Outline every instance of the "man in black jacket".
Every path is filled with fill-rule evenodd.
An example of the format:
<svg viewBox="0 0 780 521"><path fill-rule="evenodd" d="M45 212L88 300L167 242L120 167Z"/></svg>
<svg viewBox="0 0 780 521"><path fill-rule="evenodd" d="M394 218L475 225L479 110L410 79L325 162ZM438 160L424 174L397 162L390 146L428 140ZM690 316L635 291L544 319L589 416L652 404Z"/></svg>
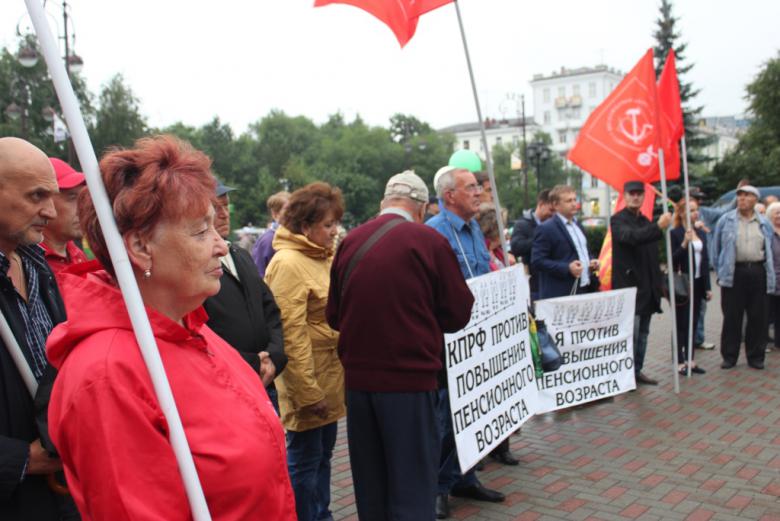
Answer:
<svg viewBox="0 0 780 521"><path fill-rule="evenodd" d="M38 245L42 240L42 231L48 220L57 217L52 197L58 190L54 171L46 155L28 142L15 138L0 138L0 268L0 311L9 327L6 331L17 345L39 388L36 403L45 407L54 373L46 362L45 341L53 326L65 319L65 309L52 273ZM55 495L47 484L47 475L60 470L61 462L46 449L48 438L45 431L36 424L36 405L11 354L13 347L6 342L5 334L0 341L0 518L4 521L78 519L73 503ZM71 511L66 516L63 506Z"/></svg>
<svg viewBox="0 0 780 521"><path fill-rule="evenodd" d="M662 295L662 278L659 265L658 250L658 241L663 238L663 232L671 223L672 215L668 212L661 215L656 225L640 212L645 196L644 184L640 181L631 181L624 184L624 194L626 207L611 218L611 224L613 251L612 285L614 289L637 287L633 341L634 345L634 367L637 384L657 385L657 381L645 375L642 371L647 345L647 341L652 314L661 312L660 303Z"/></svg>
<svg viewBox="0 0 780 521"><path fill-rule="evenodd" d="M513 229L510 242L512 254L517 258L522 260L530 276L529 282L532 300L538 299L538 282L531 268L531 258L534 233L537 226L551 217L554 213L549 197L550 189L545 189L540 191L537 197L537 204L535 210L526 210L516 222Z"/></svg>
<svg viewBox="0 0 780 521"><path fill-rule="evenodd" d="M208 326L235 348L261 377L274 406L278 410L273 380L283 369L287 362L283 347L282 327L280 313L270 290L260 277L249 252L230 243L228 254L222 260L223 272L220 291L205 301L204 307L209 316ZM230 221L228 192L234 190L218 181L215 227L222 238L227 238L230 232Z"/></svg>

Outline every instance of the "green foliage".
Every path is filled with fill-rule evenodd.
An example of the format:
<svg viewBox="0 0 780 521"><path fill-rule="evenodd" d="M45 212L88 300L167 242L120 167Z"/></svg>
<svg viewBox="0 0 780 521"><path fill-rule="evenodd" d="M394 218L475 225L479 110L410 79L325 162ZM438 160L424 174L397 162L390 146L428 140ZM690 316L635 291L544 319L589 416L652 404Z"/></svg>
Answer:
<svg viewBox="0 0 780 521"><path fill-rule="evenodd" d="M121 74L117 74L103 87L99 96L98 108L95 114L94 126L90 130L90 134L94 148L99 158L109 147L129 147L139 138L148 133L147 122L140 112L139 102L125 82Z"/></svg>
<svg viewBox="0 0 780 521"><path fill-rule="evenodd" d="M597 255L600 253L607 230L607 226L596 226L584 228L587 242L588 251Z"/></svg>
<svg viewBox="0 0 780 521"><path fill-rule="evenodd" d="M763 186L780 184L780 120L780 52L774 58L769 60L753 81L747 87L747 97L754 120L749 129L742 135L736 148L714 167L713 174L721 191L726 191L735 187L739 179L748 178L754 185Z"/></svg>
<svg viewBox="0 0 780 521"><path fill-rule="evenodd" d="M349 227L363 222L377 213L385 185L390 176L410 168L430 184L436 171L447 163L455 138L448 134L439 134L428 124L411 115L395 114L390 120L388 128L367 125L359 116L349 123L339 112L320 125L303 116L290 116L279 110L274 110L250 125L247 131L238 135L217 117L199 128L178 122L162 128L149 128L138 99L121 75L116 75L103 86L98 97L97 110L92 107L92 96L79 76L73 74L72 78L98 158L112 146L127 147L145 135L169 133L187 141L211 158L213 172L225 183L238 189L231 193L233 228L249 224L264 226L270 218L265 203L269 196L281 190L294 190L316 180L323 180L341 188L347 205L343 223ZM35 67L25 69L9 49L0 49L0 135L25 137L50 155L67 159L67 151L63 144L54 144L51 133L52 125L43 119L43 107L50 107L61 113L45 64L42 59ZM25 106L25 120L9 120L4 109L12 103ZM35 45L32 38L27 44Z"/></svg>

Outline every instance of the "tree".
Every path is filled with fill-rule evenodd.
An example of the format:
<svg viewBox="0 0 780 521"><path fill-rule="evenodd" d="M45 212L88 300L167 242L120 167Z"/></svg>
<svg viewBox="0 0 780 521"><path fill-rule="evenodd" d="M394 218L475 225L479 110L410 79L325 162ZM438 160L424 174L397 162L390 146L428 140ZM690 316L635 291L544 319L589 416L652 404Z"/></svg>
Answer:
<svg viewBox="0 0 780 521"><path fill-rule="evenodd" d="M99 96L98 108L95 115L95 121L90 133L94 149L99 158L109 147L130 147L139 138L149 133L145 117L141 114L139 102L121 74L116 74L103 86Z"/></svg>
<svg viewBox="0 0 780 521"><path fill-rule="evenodd" d="M53 109L56 114L62 114L44 59L40 59L33 67L27 68L21 65L17 57L18 51L25 47L31 47L40 55L35 37L29 36L19 40L17 52L12 52L7 48L0 49L0 135L20 137L29 141L41 149L49 156L67 159L67 150L64 143L55 143L53 137L53 123L47 120L47 109ZM88 124L94 113L91 102L91 96L83 79L77 74L71 74L71 80L85 118ZM7 110L12 104L17 108L19 116L15 118L10 117Z"/></svg>
<svg viewBox="0 0 780 521"><path fill-rule="evenodd" d="M692 83L683 81L683 76L693 68L693 64L684 65L687 44L679 42L680 34L676 27L679 19L672 14L672 5L671 0L661 0L659 17L656 21L656 29L653 34L656 41L654 49L656 61L656 75L659 76L669 52L672 48L676 56L678 78L680 82L680 96L683 107L683 116L685 128L685 137L688 155L688 162L692 170L702 170L705 163L712 160L701 151L712 141L711 137L697 132L697 123L703 107L692 105L694 99L701 90L693 88Z"/></svg>
<svg viewBox="0 0 780 521"><path fill-rule="evenodd" d="M406 115L397 113L390 118L390 133L394 141L398 143L406 143L414 137L432 133L433 129L426 123L419 120L415 117L411 115Z"/></svg>
<svg viewBox="0 0 780 521"><path fill-rule="evenodd" d="M753 81L746 87L750 111L754 119L750 127L741 137L735 149L724 157L712 170L722 192L734 188L740 179L747 178L756 186L778 185L778 172L780 172L780 52L774 58L769 60Z"/></svg>

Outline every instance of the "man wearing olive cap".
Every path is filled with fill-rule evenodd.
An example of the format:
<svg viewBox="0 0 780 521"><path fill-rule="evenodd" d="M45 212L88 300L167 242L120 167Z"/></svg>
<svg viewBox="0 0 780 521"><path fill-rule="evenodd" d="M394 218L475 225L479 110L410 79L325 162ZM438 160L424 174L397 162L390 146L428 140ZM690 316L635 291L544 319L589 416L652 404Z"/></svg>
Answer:
<svg viewBox="0 0 780 521"><path fill-rule="evenodd" d="M329 325L340 332L338 350L345 374L349 452L359 519L428 521L434 518L440 443L436 425L437 375L441 368L443 333L461 330L469 321L473 298L460 272L459 265L446 239L434 230L422 224L428 200L428 190L423 181L410 170L391 177L387 184L379 216L351 231L341 243L334 259L326 314Z"/></svg>
<svg viewBox="0 0 780 521"><path fill-rule="evenodd" d="M767 294L773 294L776 284L772 253L773 227L764 216L755 211L755 207L760 197L760 191L752 185L742 185L736 190L737 208L723 215L717 223L713 237L712 252L712 262L721 290L721 304L723 315L721 341L722 369L731 369L737 364L742 339L743 317L747 316L744 339L747 362L752 369L764 369L765 350L767 327Z"/></svg>

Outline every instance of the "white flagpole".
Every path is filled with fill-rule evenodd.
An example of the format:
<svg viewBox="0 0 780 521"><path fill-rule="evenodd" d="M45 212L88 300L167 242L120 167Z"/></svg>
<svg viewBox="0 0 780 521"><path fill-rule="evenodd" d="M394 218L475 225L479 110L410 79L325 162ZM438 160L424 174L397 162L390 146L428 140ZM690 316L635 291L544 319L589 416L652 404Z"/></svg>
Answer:
<svg viewBox="0 0 780 521"><path fill-rule="evenodd" d="M694 280L695 272L693 250L693 245L690 241L687 248L689 272L689 316L687 345L687 377L690 378L692 373L692 368L693 352L694 348L693 344L694 302ZM685 202L686 206L686 229L695 231L692 226L690 211L689 177L688 173L686 140L683 133L680 144L682 152Z"/></svg>
<svg viewBox="0 0 780 521"><path fill-rule="evenodd" d="M665 230L665 241L667 261L667 279L672 325L672 342L673 366L674 372L673 377L675 394L679 394L679 383L677 347L678 343L676 323L676 318L674 282L674 278L670 235L671 225ZM662 189L662 208L664 213L668 211L668 206L667 185L664 158L664 152L663 147L658 147L658 157Z"/></svg>
<svg viewBox="0 0 780 521"><path fill-rule="evenodd" d="M64 113L86 180L97 214L139 346L153 384L157 398L170 430L170 442L177 461L193 516L196 521L211 521L210 515L181 422L133 272L121 237L115 223L111 206L101 179L97 161L78 102L60 56L57 44L47 23L45 13L39 0L24 0L37 34L45 60Z"/></svg>
<svg viewBox="0 0 780 521"><path fill-rule="evenodd" d="M482 146L485 152L485 156L489 179L491 184L493 202L495 207L500 239L505 259L505 265L509 267L509 250L505 234L498 192L498 187L495 179L493 166L491 156L491 152L488 145L483 117L477 91L476 84L467 43L465 32L459 7L458 0L453 0L454 3L462 39L466 59L480 128Z"/></svg>
<svg viewBox="0 0 780 521"><path fill-rule="evenodd" d="M8 350L21 377L31 396L34 398L38 387L38 383L29 364L26 359L2 311L0 311L0 337Z"/></svg>

